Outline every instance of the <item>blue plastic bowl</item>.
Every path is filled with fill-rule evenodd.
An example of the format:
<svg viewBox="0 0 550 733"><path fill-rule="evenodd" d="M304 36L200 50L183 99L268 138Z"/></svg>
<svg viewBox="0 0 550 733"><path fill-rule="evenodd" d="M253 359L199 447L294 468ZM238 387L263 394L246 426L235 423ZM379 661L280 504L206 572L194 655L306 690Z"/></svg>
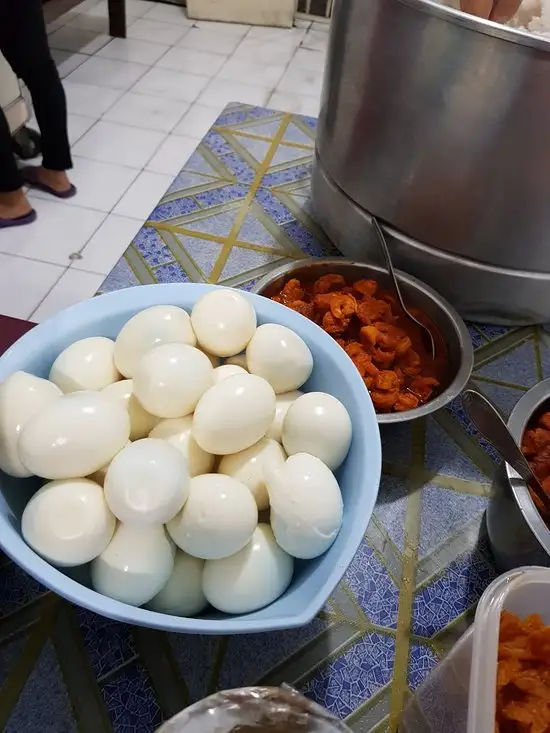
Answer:
<svg viewBox="0 0 550 733"><path fill-rule="evenodd" d="M381 450L378 424L368 393L354 365L342 349L321 328L289 309L261 296L243 293L251 302L256 311L259 323L272 322L287 326L301 336L311 349L314 360L313 372L304 389L308 391L325 391L340 399L350 413L353 425L353 439L349 454L337 473L344 500L343 526L337 539L326 554L314 560L297 562L294 578L286 593L270 605L254 613L230 616L211 610L196 618L181 618L130 606L97 593L90 588L89 568L61 570L53 567L35 553L21 537L20 519L25 505L39 485L39 479L14 479L0 472L0 544L8 556L38 581L75 604L122 622L181 633L220 634L250 633L304 626L313 618L327 600L350 563L363 537L372 514L378 492L381 468ZM137 312L153 305L172 304L189 310L202 295L217 286L195 284L141 286L114 292L72 306L27 333L0 358L0 382L18 369L47 378L52 362L62 350L78 339L99 335L115 338L125 322Z"/></svg>

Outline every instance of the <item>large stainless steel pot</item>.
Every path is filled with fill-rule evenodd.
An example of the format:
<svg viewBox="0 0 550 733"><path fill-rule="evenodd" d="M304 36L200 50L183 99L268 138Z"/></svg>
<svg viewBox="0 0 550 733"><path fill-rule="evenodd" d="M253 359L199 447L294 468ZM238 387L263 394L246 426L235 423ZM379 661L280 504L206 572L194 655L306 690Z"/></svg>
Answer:
<svg viewBox="0 0 550 733"><path fill-rule="evenodd" d="M384 220L401 247L396 250L397 264L440 290L471 319L521 323L550 319L550 122L550 41L470 16L427 0L340 0L335 6L317 141L317 160L313 178L313 208L322 225L346 255L365 259L370 256L369 231L370 213ZM434 272L434 258L446 264ZM522 292L515 302L515 283Z"/></svg>

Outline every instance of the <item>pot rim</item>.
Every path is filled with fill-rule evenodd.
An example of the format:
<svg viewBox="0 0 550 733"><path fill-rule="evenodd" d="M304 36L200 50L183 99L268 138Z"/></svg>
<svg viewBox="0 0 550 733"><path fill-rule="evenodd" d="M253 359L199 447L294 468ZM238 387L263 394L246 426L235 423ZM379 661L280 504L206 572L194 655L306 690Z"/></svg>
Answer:
<svg viewBox="0 0 550 733"><path fill-rule="evenodd" d="M521 513L542 548L550 555L550 531L540 515L530 495L527 485L519 475L509 464L505 463L507 478ZM508 426L514 438L519 443L528 424L534 414L545 402L550 400L550 378L542 381L530 389L522 396L513 409L508 420Z"/></svg>

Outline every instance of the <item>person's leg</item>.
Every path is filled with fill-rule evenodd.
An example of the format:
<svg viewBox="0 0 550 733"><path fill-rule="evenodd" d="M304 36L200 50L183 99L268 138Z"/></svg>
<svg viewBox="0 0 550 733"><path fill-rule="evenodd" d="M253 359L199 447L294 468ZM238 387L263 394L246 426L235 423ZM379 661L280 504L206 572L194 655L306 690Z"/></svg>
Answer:
<svg viewBox="0 0 550 733"><path fill-rule="evenodd" d="M12 149L11 133L3 111L0 108L0 221L16 220L30 213L31 207L23 191L21 178L15 160Z"/></svg>
<svg viewBox="0 0 550 733"><path fill-rule="evenodd" d="M72 165L67 130L67 115L65 94L54 62L49 51L41 0L0 0L0 49L18 77L24 81L31 95L35 113L42 137L43 166L32 170L33 178L58 192L64 192L71 188L66 172Z"/></svg>

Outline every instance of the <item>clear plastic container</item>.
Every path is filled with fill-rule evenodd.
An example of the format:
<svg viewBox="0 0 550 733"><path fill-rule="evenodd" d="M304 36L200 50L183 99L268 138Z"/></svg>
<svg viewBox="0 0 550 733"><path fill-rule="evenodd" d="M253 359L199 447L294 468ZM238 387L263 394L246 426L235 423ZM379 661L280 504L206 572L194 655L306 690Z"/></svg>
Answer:
<svg viewBox="0 0 550 733"><path fill-rule="evenodd" d="M487 589L480 600L473 625L461 638L445 659L418 689L404 711L399 733L494 733L496 705L496 677L500 614L505 609L523 618L533 613L539 613L544 623L550 625L550 568L525 567L513 570L497 578Z"/></svg>

